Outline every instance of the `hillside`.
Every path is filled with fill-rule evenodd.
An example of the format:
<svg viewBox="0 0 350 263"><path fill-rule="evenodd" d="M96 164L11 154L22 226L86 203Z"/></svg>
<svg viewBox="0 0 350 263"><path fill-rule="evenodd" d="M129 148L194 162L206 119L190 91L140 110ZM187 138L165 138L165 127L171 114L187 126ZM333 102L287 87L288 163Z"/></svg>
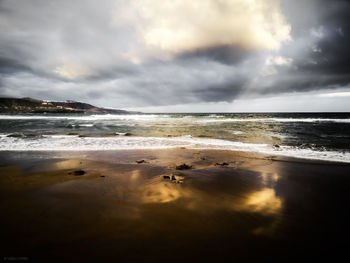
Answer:
<svg viewBox="0 0 350 263"><path fill-rule="evenodd" d="M30 98L0 98L0 113L63 113L80 113L103 114L128 114L128 111L111 109L107 109L98 107L85 103L73 101L59 102L38 100Z"/></svg>

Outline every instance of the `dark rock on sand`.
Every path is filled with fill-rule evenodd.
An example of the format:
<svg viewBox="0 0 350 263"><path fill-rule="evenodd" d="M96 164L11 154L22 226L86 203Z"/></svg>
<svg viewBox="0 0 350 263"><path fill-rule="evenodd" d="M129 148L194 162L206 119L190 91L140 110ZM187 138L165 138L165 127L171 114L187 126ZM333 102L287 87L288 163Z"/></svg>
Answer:
<svg viewBox="0 0 350 263"><path fill-rule="evenodd" d="M223 163L217 163L214 165L219 166L227 166L230 164L226 162L221 162Z"/></svg>
<svg viewBox="0 0 350 263"><path fill-rule="evenodd" d="M85 174L86 172L83 170L77 170L72 173L76 176L80 176Z"/></svg>
<svg viewBox="0 0 350 263"><path fill-rule="evenodd" d="M132 136L133 134L128 132L124 133L118 132L115 133L110 135L119 136Z"/></svg>
<svg viewBox="0 0 350 263"><path fill-rule="evenodd" d="M177 174L171 174L167 175L163 175L163 179L168 180L169 180L173 183L179 183L179 184L183 183L184 179L184 177Z"/></svg>
<svg viewBox="0 0 350 263"><path fill-rule="evenodd" d="M192 165L188 165L185 163L182 164L175 167L176 170L183 170L192 169Z"/></svg>
<svg viewBox="0 0 350 263"><path fill-rule="evenodd" d="M142 159L143 160L138 160L135 162L139 164L144 163L148 163L146 161Z"/></svg>

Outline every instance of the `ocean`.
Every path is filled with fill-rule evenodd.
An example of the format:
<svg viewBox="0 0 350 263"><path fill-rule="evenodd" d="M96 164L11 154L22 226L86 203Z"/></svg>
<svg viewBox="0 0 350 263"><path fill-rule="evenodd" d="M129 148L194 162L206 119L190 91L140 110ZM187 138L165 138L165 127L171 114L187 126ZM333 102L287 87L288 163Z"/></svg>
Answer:
<svg viewBox="0 0 350 263"><path fill-rule="evenodd" d="M255 152L272 155L318 160L345 162L350 163L350 113L222 113L192 114L147 114L125 115L6 115L0 115L0 151L87 151L178 148L184 147L190 149L210 149Z"/></svg>

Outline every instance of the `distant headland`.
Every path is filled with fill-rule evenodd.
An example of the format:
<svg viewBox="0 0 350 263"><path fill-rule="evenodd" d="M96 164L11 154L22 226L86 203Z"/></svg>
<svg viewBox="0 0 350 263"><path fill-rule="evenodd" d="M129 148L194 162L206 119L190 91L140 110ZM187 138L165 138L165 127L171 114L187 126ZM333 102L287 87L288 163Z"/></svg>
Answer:
<svg viewBox="0 0 350 263"><path fill-rule="evenodd" d="M128 114L133 112L115 109L109 109L98 107L85 103L74 101L66 100L68 101L63 102L40 100L29 98L10 98L0 97L0 113L10 113L14 114L25 113L78 113L83 114L87 113L92 114Z"/></svg>

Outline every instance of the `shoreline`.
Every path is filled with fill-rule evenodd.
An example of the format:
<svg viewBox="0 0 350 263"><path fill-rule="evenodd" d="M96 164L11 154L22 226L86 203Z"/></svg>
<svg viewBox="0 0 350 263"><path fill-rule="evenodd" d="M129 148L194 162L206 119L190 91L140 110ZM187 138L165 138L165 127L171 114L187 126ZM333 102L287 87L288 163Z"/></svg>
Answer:
<svg viewBox="0 0 350 263"><path fill-rule="evenodd" d="M64 155L68 158L74 158L81 155L93 157L104 155L112 155L116 154L117 156L124 153L130 153L127 155L134 155L140 158L144 155L159 152L173 152L180 153L193 152L211 153L220 155L224 154L233 158L240 157L242 158L257 159L284 162L303 163L321 165L333 164L343 166L350 166L350 161L343 160L345 161L326 160L309 158L288 156L275 154L270 154L258 152L247 151L212 149L196 149L181 147L182 148L142 149L130 149L108 150L36 150L32 151L12 150L0 150L0 159L5 160L3 165L6 165L6 158L11 159L9 156L20 154L25 157L36 156L40 156L54 158L65 158Z"/></svg>

